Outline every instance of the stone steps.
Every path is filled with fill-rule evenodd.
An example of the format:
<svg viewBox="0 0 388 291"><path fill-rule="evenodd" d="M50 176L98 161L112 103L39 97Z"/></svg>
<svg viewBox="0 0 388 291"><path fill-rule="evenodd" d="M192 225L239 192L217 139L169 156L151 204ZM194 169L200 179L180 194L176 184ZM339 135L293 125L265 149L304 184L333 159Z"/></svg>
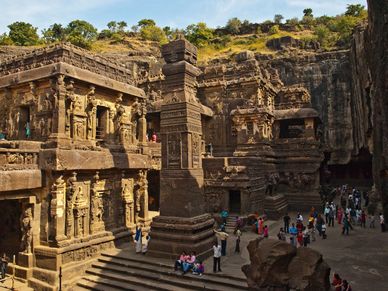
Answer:
<svg viewBox="0 0 388 291"><path fill-rule="evenodd" d="M202 276L193 275L189 273L181 276L181 272L174 272L172 264L156 262L151 258L146 257L134 258L129 255L123 254L115 254L103 253L97 262L93 263L91 268L87 270L86 275L82 280L78 282L77 286L89 290L109 290L105 288L114 288L110 290L208 290L248 290L246 281L242 278L220 274L206 273Z"/></svg>

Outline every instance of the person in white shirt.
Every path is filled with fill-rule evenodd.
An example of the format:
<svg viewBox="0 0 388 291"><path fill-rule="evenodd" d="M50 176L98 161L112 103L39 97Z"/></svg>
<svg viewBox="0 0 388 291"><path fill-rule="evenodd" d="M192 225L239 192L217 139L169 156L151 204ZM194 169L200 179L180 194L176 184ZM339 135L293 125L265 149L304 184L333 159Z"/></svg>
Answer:
<svg viewBox="0 0 388 291"><path fill-rule="evenodd" d="M381 212L379 215L380 220L381 230L383 232L385 232L385 219L383 214Z"/></svg>
<svg viewBox="0 0 388 291"><path fill-rule="evenodd" d="M218 244L217 240L213 246L214 256L213 254L214 261L213 268L213 272L216 273L218 269L219 272L221 272L222 271L220 266L221 256L221 246L219 245ZM218 268L217 267L218 265Z"/></svg>

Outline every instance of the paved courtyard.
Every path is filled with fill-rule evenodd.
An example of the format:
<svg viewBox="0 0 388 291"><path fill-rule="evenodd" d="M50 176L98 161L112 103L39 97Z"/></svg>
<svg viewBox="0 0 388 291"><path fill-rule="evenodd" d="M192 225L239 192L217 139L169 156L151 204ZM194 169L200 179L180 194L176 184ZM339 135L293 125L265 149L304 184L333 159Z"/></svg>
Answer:
<svg viewBox="0 0 388 291"><path fill-rule="evenodd" d="M343 236L341 233L342 227L336 223L334 228L328 226L327 235L327 239L324 240L317 235L317 240L308 246L322 253L324 260L328 263L332 270L331 279L334 272L339 273L342 278L348 280L354 290L377 291L384 291L388 290L388 232L381 233L379 225L376 220L376 228L372 229L355 226L354 231L350 231L350 236ZM241 270L241 266L249 263L249 255L246 247L250 240L257 238L258 235L249 230L243 232L241 240L241 254L234 254L235 240L235 236L230 234L227 247L228 249L226 257L222 257L221 265L223 273L232 275L245 277ZM282 220L277 221L268 221L270 238L277 239L277 235L279 228L283 226ZM212 257L205 261L206 271L212 272ZM290 213L292 220L296 219L296 213ZM303 215L306 219L307 214Z"/></svg>

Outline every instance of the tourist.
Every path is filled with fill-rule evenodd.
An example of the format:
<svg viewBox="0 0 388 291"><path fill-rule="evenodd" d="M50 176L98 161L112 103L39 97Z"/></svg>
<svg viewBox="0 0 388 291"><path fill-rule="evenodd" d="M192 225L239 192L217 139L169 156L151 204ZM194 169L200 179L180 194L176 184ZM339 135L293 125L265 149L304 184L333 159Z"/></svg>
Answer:
<svg viewBox="0 0 388 291"><path fill-rule="evenodd" d="M4 279L6 277L7 267L9 260L9 259L4 252L3 255L0 260L0 271L1 279Z"/></svg>
<svg viewBox="0 0 388 291"><path fill-rule="evenodd" d="M5 134L1 131L0 132L0 140L5 140L6 138Z"/></svg>
<svg viewBox="0 0 388 291"><path fill-rule="evenodd" d="M350 224L348 216L348 214L345 214L344 218L343 219L343 225L342 234L350 235L349 234L349 230Z"/></svg>
<svg viewBox="0 0 388 291"><path fill-rule="evenodd" d="M327 238L326 231L326 225L324 222L321 227L322 239L326 239Z"/></svg>
<svg viewBox="0 0 388 291"><path fill-rule="evenodd" d="M365 228L366 226L366 214L364 210L362 210L361 215L361 227Z"/></svg>
<svg viewBox="0 0 388 291"><path fill-rule="evenodd" d="M338 224L342 224L343 214L343 209L344 208L340 207L337 212L337 218Z"/></svg>
<svg viewBox="0 0 388 291"><path fill-rule="evenodd" d="M381 212L379 215L381 230L383 232L385 232L385 219L383 214Z"/></svg>
<svg viewBox="0 0 388 291"><path fill-rule="evenodd" d="M296 219L296 221L302 223L303 225L303 217L300 212L299 214L298 212Z"/></svg>
<svg viewBox="0 0 388 291"><path fill-rule="evenodd" d="M135 244L136 248L136 253L141 253L142 251L142 230L140 226L136 226L135 238L134 239Z"/></svg>
<svg viewBox="0 0 388 291"><path fill-rule="evenodd" d="M307 246L310 242L310 238L308 229L305 226L303 233L303 246L306 247L307 247Z"/></svg>
<svg viewBox="0 0 388 291"><path fill-rule="evenodd" d="M310 236L312 241L315 241L316 240L315 235L315 228L314 224L315 220L313 217L310 217L309 220L308 226L307 226L309 233Z"/></svg>
<svg viewBox="0 0 388 291"><path fill-rule="evenodd" d="M301 247L303 246L303 232L298 230L297 237L298 246Z"/></svg>
<svg viewBox="0 0 388 291"><path fill-rule="evenodd" d="M240 243L242 232L241 233L240 229L237 229L235 233L236 237L235 253L240 253Z"/></svg>
<svg viewBox="0 0 388 291"><path fill-rule="evenodd" d="M322 237L322 225L324 222L323 218L322 218L321 214L319 214L316 221L316 227L318 231L320 237L321 235Z"/></svg>
<svg viewBox="0 0 388 291"><path fill-rule="evenodd" d="M220 262L221 264L221 246L219 246L217 240L213 246L213 253L214 251L213 258L213 272L216 273L218 269L219 272L223 271L221 269Z"/></svg>
<svg viewBox="0 0 388 291"><path fill-rule="evenodd" d="M291 235L290 240L292 245L296 247L296 237L298 233L298 232L297 228L296 228L294 223L293 222L289 230Z"/></svg>
<svg viewBox="0 0 388 291"><path fill-rule="evenodd" d="M268 238L269 236L269 229L267 225L265 225L263 230L263 234L264 238Z"/></svg>
<svg viewBox="0 0 388 291"><path fill-rule="evenodd" d="M186 274L189 270L193 268L194 264L196 261L196 252L192 252L190 256L189 256L187 260L185 260L182 264L182 275Z"/></svg>
<svg viewBox="0 0 388 291"><path fill-rule="evenodd" d="M148 250L148 247L150 239L150 235L147 235L145 239L145 241L142 245L142 253L144 256L147 252Z"/></svg>
<svg viewBox="0 0 388 291"><path fill-rule="evenodd" d="M156 143L157 141L157 136L155 132L154 131L151 138L152 140L152 142Z"/></svg>
<svg viewBox="0 0 388 291"><path fill-rule="evenodd" d="M236 218L235 231L237 231L237 230L242 228L243 224L243 222L241 218L237 216Z"/></svg>
<svg viewBox="0 0 388 291"><path fill-rule="evenodd" d="M200 261L196 263L195 262L192 270L192 273L195 275L203 276L202 275L204 272L204 265L202 261Z"/></svg>
<svg viewBox="0 0 388 291"><path fill-rule="evenodd" d="M355 224L357 221L357 213L355 209L353 208L351 208L350 213L351 220L350 218L351 223Z"/></svg>
<svg viewBox="0 0 388 291"><path fill-rule="evenodd" d="M221 242L221 252L222 256L226 256L227 239L229 235L223 230L219 231L215 230L214 231L220 240Z"/></svg>
<svg viewBox="0 0 388 291"><path fill-rule="evenodd" d="M289 227L290 219L291 219L289 215L288 214L287 212L286 214L283 218L284 224L284 229L285 233L289 233Z"/></svg>
<svg viewBox="0 0 388 291"><path fill-rule="evenodd" d="M329 223L329 214L330 210L329 203L327 201L324 211L326 225L327 224Z"/></svg>
<svg viewBox="0 0 388 291"><path fill-rule="evenodd" d="M183 251L178 260L175 261L175 263L174 268L176 272L180 267L182 270L182 266L184 262L188 259L188 257L185 251Z"/></svg>
<svg viewBox="0 0 388 291"><path fill-rule="evenodd" d="M31 135L30 124L29 122L26 122L25 127L25 134L27 139L29 139Z"/></svg>
<svg viewBox="0 0 388 291"><path fill-rule="evenodd" d="M372 213L369 217L369 227L371 228L375 228L375 215L373 214Z"/></svg>
<svg viewBox="0 0 388 291"><path fill-rule="evenodd" d="M348 280L343 280L342 285L343 289L341 290L346 291L352 291L352 289L350 285L347 281Z"/></svg>
<svg viewBox="0 0 388 291"><path fill-rule="evenodd" d="M286 240L286 236L284 231L283 228L280 228L279 233L277 235L279 240L284 241Z"/></svg>
<svg viewBox="0 0 388 291"><path fill-rule="evenodd" d="M227 220L227 219L229 215L228 211L225 209L223 210L222 210L220 214L223 224L225 224L226 226Z"/></svg>
<svg viewBox="0 0 388 291"><path fill-rule="evenodd" d="M260 217L258 221L258 233L259 235L263 234L263 224L264 222L262 218Z"/></svg>
<svg viewBox="0 0 388 291"><path fill-rule="evenodd" d="M342 289L342 280L339 275L340 274L334 273L333 280L331 284L333 287L334 285L335 291L341 291Z"/></svg>
<svg viewBox="0 0 388 291"><path fill-rule="evenodd" d="M296 227L298 231L303 231L303 227L304 227L302 222L299 220L297 220Z"/></svg>
<svg viewBox="0 0 388 291"><path fill-rule="evenodd" d="M329 218L328 222L328 226L334 227L335 212L334 211L334 204L333 207L331 207L330 206L328 217Z"/></svg>
<svg viewBox="0 0 388 291"><path fill-rule="evenodd" d="M312 218L316 219L318 215L318 213L315 208L316 207L312 207L310 211L310 217L314 217Z"/></svg>

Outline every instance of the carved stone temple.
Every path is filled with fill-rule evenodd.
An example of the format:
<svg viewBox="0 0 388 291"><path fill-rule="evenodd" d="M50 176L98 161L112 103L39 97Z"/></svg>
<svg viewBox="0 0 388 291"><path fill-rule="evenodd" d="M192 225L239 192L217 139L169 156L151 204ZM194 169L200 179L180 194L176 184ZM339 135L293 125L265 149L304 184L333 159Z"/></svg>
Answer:
<svg viewBox="0 0 388 291"><path fill-rule="evenodd" d="M195 47L183 38L162 46L163 67L159 74L138 78L123 65L67 44L58 44L8 59L0 64L0 130L7 137L0 141L0 217L2 224L0 231L0 249L17 257L17 276L26 279L29 285L37 290L57 290L60 266L63 273L63 286L71 286L102 251L130 241L137 225L152 236L148 255L172 258L183 250L195 251L204 257L209 255L213 241L214 214L225 208L242 216L257 212L277 218L289 209L320 207L319 185L321 164L323 157L319 139L319 114L312 108L310 93L302 86L284 86L275 72L262 68L250 52L240 53L233 62L212 64L199 68L196 64L197 52ZM150 134L158 137L151 141Z"/></svg>

